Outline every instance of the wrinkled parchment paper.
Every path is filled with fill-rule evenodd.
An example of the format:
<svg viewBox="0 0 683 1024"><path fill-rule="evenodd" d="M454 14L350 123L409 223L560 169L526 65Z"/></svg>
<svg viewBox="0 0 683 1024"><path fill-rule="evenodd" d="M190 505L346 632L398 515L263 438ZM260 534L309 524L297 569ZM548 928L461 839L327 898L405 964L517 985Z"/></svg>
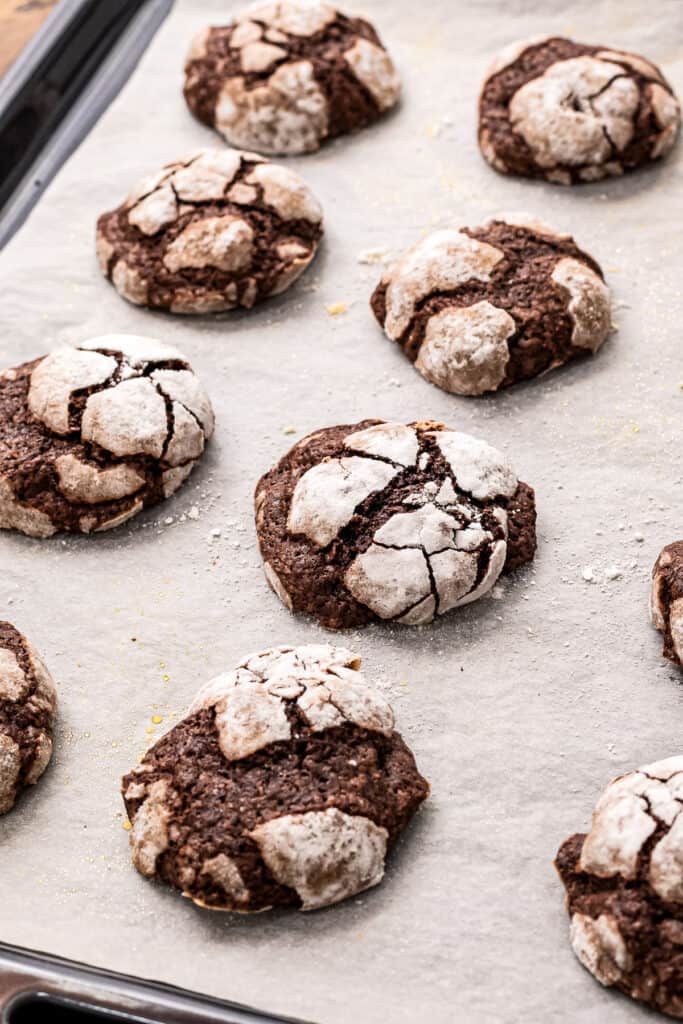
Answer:
<svg viewBox="0 0 683 1024"><path fill-rule="evenodd" d="M110 535L37 541L5 533L0 538L0 612L28 634L53 670L62 700L55 759L45 778L0 825L0 935L1 939L328 1024L543 1022L636 1023L648 1013L595 983L570 953L561 888L550 863L564 835L586 827L598 792L619 771L682 751L683 693L679 672L663 662L646 611L649 569L662 545L683 535L681 440L683 147L652 171L572 190L500 177L483 162L475 144L475 103L490 55L513 38L553 32L646 53L683 93L683 4L675 0L441 0L363 0L405 76L402 108L371 129L289 163L307 178L326 208L327 240L309 273L285 295L251 312L214 319L175 318L130 307L99 274L92 245L95 216L119 203L136 179L182 153L219 140L190 116L180 95L182 62L192 33L235 9L229 1L179 0L130 83L63 170L0 259L0 362L14 366L56 345L114 331L154 335L182 348L209 386L218 418L217 434L200 469L172 500ZM156 736L172 725L202 683L247 653L272 644L337 640L362 654L366 671L392 698L401 727L434 791L392 860L383 886L333 909L311 914L220 915L201 910L132 870L117 781ZM536 563L503 582L494 594L427 628L371 628L336 638L288 612L266 587L255 542L250 501L256 480L299 436L320 426L369 417L440 419L502 447L537 491L540 545ZM530 211L574 235L601 262L614 292L617 333L596 357L489 399L448 397L424 381L372 320L366 303L382 267L360 262L367 249L401 250L432 226L474 224L498 211ZM340 303L347 311L332 317L326 307Z"/></svg>

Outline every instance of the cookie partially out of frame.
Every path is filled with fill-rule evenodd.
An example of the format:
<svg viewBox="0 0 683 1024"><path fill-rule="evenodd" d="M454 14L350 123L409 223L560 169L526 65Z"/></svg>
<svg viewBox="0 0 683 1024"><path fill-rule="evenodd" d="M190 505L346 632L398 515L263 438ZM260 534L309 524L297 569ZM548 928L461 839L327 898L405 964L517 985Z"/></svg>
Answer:
<svg viewBox="0 0 683 1024"><path fill-rule="evenodd" d="M565 887L572 948L583 965L605 986L613 986L628 995L674 1017L683 1019L683 756L677 756L648 765L614 780L607 788L596 806L589 834L575 834L562 844L555 863Z"/></svg>
<svg viewBox="0 0 683 1024"><path fill-rule="evenodd" d="M303 273L315 255L322 233L322 210L311 190L293 170L268 162L256 154L226 149L205 149L171 163L138 183L121 206L100 216L97 225L96 247L101 269L119 293L131 303L181 314L212 313L251 307L262 299L282 293Z"/></svg>
<svg viewBox="0 0 683 1024"><path fill-rule="evenodd" d="M372 24L360 18L346 16L328 4L314 0L287 0L254 4L225 26L205 29L194 40L186 62L184 94L189 107L200 120L217 129L230 144L268 154L295 154L317 150L323 140L365 127L396 103L400 90L400 79Z"/></svg>
<svg viewBox="0 0 683 1024"><path fill-rule="evenodd" d="M59 531L87 533L109 529L128 520L143 508L169 497L191 473L214 429L212 405L201 383L180 352L151 338L122 335L107 335L85 341L75 348L64 347L34 361L0 372L0 528L15 529L34 537L47 537Z"/></svg>
<svg viewBox="0 0 683 1024"><path fill-rule="evenodd" d="M22 790L37 783L50 761L53 747L52 737L56 705L56 693L53 681L43 661L24 635L8 622L0 621L0 815L10 811Z"/></svg>
<svg viewBox="0 0 683 1024"><path fill-rule="evenodd" d="M505 457L485 442L433 422L406 424L367 420L357 424L325 428L300 440L259 482L255 497L257 534L269 585L290 609L312 615L328 628L339 629L387 619L405 625L424 624L489 592L501 574L532 560L536 549L534 491L519 480Z"/></svg>
<svg viewBox="0 0 683 1024"><path fill-rule="evenodd" d="M394 716L386 699L369 685L359 671L360 659L344 649L318 645L276 648L245 658L234 671L216 677L201 690L186 716L148 751L141 763L123 779L122 790L132 829L130 838L134 865L144 875L165 881L208 909L250 912L283 906L311 910L333 904L381 882L386 856L429 791L408 748L394 728Z"/></svg>
<svg viewBox="0 0 683 1024"><path fill-rule="evenodd" d="M666 546L659 555L652 571L652 581L650 597L650 618L653 625L663 633L663 656L680 666L683 662L683 541L676 541Z"/></svg>
<svg viewBox="0 0 683 1024"><path fill-rule="evenodd" d="M499 171L569 185L618 175L664 156L673 145L680 123L680 105L660 69L640 55L599 46L582 44L560 37L539 38L512 43L498 55L488 73L479 99L479 145L486 160Z"/></svg>
<svg viewBox="0 0 683 1024"><path fill-rule="evenodd" d="M437 230L409 249L384 275L371 298L372 311L390 339L396 341L425 378L448 392L464 395L480 395L544 373L580 356L595 353L607 337L611 325L609 292L598 264L568 236L525 214L495 216L481 227Z"/></svg>

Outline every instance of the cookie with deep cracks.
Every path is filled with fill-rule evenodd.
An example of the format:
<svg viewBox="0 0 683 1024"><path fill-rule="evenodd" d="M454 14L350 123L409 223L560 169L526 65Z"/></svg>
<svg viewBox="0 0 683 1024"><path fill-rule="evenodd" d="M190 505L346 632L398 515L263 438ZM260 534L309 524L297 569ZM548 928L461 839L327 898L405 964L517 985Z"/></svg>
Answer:
<svg viewBox="0 0 683 1024"><path fill-rule="evenodd" d="M519 479L506 458L488 443L433 422L406 424L367 420L357 424L324 428L300 440L257 484L255 499L257 533L269 585L290 609L312 615L326 628L341 629L387 619L405 625L422 625L491 591L500 575L532 560L536 549L534 491Z"/></svg>
<svg viewBox="0 0 683 1024"><path fill-rule="evenodd" d="M417 770L414 757L394 728L394 714L386 699L365 680L359 669L361 659L346 650L320 644L298 647L278 647L244 658L235 670L216 677L201 690L186 716L150 749L139 764L123 779L123 795L132 828L130 838L133 863L142 874L165 882L208 909L253 912L281 906L310 910L328 906L380 883L387 855L428 793L428 785Z"/></svg>

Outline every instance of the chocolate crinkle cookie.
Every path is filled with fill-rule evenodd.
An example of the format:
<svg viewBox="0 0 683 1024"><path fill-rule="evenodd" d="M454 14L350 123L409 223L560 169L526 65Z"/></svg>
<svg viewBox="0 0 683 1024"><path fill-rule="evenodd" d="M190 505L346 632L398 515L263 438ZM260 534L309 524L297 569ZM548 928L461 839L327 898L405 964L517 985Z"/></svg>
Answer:
<svg viewBox="0 0 683 1024"><path fill-rule="evenodd" d="M312 261L322 235L322 211L318 201L300 177L290 169L270 163L256 154L225 150L201 150L164 168L140 182L120 207L98 218L96 248L102 270L123 297L135 304L182 314L222 312L240 307L249 308L262 299L284 292Z"/></svg>
<svg viewBox="0 0 683 1024"><path fill-rule="evenodd" d="M680 122L680 104L659 69L641 56L604 47L580 44L564 38L550 37L519 41L504 49L495 60L484 83L479 102L479 143L484 159L501 172L570 185L618 175L663 156L672 148Z"/></svg>
<svg viewBox="0 0 683 1024"><path fill-rule="evenodd" d="M348 18L330 5L312 0L286 0L280 3L260 3L248 8L225 27L208 28L195 38L186 62L184 95L192 112L202 121L216 128L231 144L269 154L296 154L317 150L324 139L341 135L368 125L396 103L400 92L400 81L392 61L371 24L359 18Z"/></svg>
<svg viewBox="0 0 683 1024"><path fill-rule="evenodd" d="M448 392L476 396L538 375L585 354L597 352L610 331L610 297L599 265L569 237L524 214L496 216L481 227L437 230L413 246L384 275L371 298L372 311L390 339L396 341L425 378Z"/></svg>
<svg viewBox="0 0 683 1024"><path fill-rule="evenodd" d="M565 887L572 948L583 965L604 985L616 987L628 995L674 1017L683 1018L683 755L648 765L615 779L607 788L596 806L589 834L575 834L562 844L555 862Z"/></svg>
<svg viewBox="0 0 683 1024"><path fill-rule="evenodd" d="M385 619L408 625L424 624L489 592L501 574L532 560L536 549L534 491L519 480L504 456L485 442L433 422L405 424L368 420L354 425L325 428L300 440L258 483L255 499L257 532L267 580L288 608L313 615L323 626L337 630Z"/></svg>
<svg viewBox="0 0 683 1024"><path fill-rule="evenodd" d="M163 880L208 909L250 912L281 906L310 910L328 906L380 883L384 873L386 856L428 793L428 785L418 772L413 756L395 729L391 706L359 673L360 659L344 649L322 646L279 647L245 658L234 671L216 677L201 690L186 717L152 747L139 766L124 778L122 791L132 828L130 838L134 865L144 875Z"/></svg>
<svg viewBox="0 0 683 1024"><path fill-rule="evenodd" d="M41 658L26 638L11 623L0 621L0 815L9 812L23 789L36 783L44 772L51 758L53 746L52 737L56 706L56 693L53 681Z"/></svg>
<svg viewBox="0 0 683 1024"><path fill-rule="evenodd" d="M683 663L683 541L678 541L670 544L662 550L652 570L652 581L650 597L650 617L654 626L664 634L663 655L679 666Z"/></svg>
<svg viewBox="0 0 683 1024"><path fill-rule="evenodd" d="M174 348L149 338L110 334L86 341L74 348L65 347L20 366L0 372L0 528L12 528L34 537L47 537L61 530L86 533L114 528L147 506L170 496L190 474L214 429L213 409L204 388L182 355Z"/></svg>

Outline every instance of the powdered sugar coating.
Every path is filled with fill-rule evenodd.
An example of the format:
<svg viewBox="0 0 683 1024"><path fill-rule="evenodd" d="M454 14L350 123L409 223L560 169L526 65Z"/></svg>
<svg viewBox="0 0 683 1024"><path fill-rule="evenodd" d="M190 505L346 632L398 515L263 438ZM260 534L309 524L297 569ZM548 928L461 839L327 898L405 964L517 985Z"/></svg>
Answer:
<svg viewBox="0 0 683 1024"><path fill-rule="evenodd" d="M485 300L471 306L453 309L446 308L429 319L415 365L425 378L448 392L467 395L480 394L497 389L504 379L509 357L508 339L516 331L516 323L508 313Z"/></svg>
<svg viewBox="0 0 683 1024"><path fill-rule="evenodd" d="M279 882L293 888L301 898L301 910L312 910L331 905L378 884L383 878L388 832L365 817L348 815L333 807L324 811L289 815L274 819L257 827L252 834L270 871Z"/></svg>
<svg viewBox="0 0 683 1024"><path fill-rule="evenodd" d="M576 913L572 917L570 927L570 938L573 950L580 961L597 979L600 983L606 986L613 985L630 966L631 960L616 921L611 915L601 914L595 919L583 914Z"/></svg>
<svg viewBox="0 0 683 1024"><path fill-rule="evenodd" d="M609 291L603 280L586 264L576 259L564 258L558 261L551 275L553 281L566 290L569 296L568 311L573 323L572 344L581 348L586 348L594 352L601 346L607 337L611 326L611 308Z"/></svg>
<svg viewBox="0 0 683 1024"><path fill-rule="evenodd" d="M432 292L449 291L471 280L489 281L492 270L504 255L499 249L471 238L461 232L449 229L443 229L432 233L409 249L399 261L389 269L387 277L385 330L390 338L398 340L409 325L418 303Z"/></svg>
<svg viewBox="0 0 683 1024"><path fill-rule="evenodd" d="M289 739L292 734L291 723L286 711L286 701L294 701L314 732L347 722L390 735L394 722L391 708L378 692L368 686L358 669L361 660L347 650L324 645L310 645L296 648L280 647L244 659L235 672L217 677L204 686L190 708L190 715L202 708L214 708L216 726L223 755L230 761L246 757L272 743Z"/></svg>
<svg viewBox="0 0 683 1024"><path fill-rule="evenodd" d="M617 875L630 880L644 874L660 899L683 904L683 820L679 817L683 806L683 757L678 756L649 765L616 780L607 789L596 806L591 829L583 844L580 862L581 869L598 877L607 878ZM647 854L645 864L641 865L641 850L658 827L664 830Z"/></svg>
<svg viewBox="0 0 683 1024"><path fill-rule="evenodd" d="M633 120L638 104L639 92L634 81L624 76L620 65L586 56L558 62L550 66L543 75L533 79L516 92L510 104L510 118L512 126L525 139L539 167L599 165L608 160L613 148L624 149L631 139L634 131Z"/></svg>

